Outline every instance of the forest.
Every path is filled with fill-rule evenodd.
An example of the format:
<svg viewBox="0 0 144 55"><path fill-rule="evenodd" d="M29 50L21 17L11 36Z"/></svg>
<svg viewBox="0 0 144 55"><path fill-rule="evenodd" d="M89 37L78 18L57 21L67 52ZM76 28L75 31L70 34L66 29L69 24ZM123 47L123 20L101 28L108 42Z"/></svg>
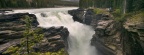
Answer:
<svg viewBox="0 0 144 55"><path fill-rule="evenodd" d="M55 0L0 0L0 8L38 8L49 7L62 6L78 6L78 2L71 2L67 1Z"/></svg>
<svg viewBox="0 0 144 55"><path fill-rule="evenodd" d="M106 8L119 9L124 12L132 12L138 10L140 10L144 8L144 7L143 3L144 5L144 0L80 0L79 2L79 6L82 8L94 7L101 8Z"/></svg>
<svg viewBox="0 0 144 55"><path fill-rule="evenodd" d="M92 7L101 8L108 8L119 9L124 12L130 12L143 9L144 7L144 5L141 4L144 4L144 0L79 0L79 7L84 8ZM34 8L47 7L62 6L78 6L78 2L60 1L62 0L0 0L0 8Z"/></svg>

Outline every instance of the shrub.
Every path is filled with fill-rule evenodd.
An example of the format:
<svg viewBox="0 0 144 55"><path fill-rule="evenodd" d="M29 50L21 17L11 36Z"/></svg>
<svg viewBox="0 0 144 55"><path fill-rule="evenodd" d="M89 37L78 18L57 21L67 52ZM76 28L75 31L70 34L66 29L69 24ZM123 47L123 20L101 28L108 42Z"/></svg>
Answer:
<svg viewBox="0 0 144 55"><path fill-rule="evenodd" d="M12 46L6 50L3 54L7 54L16 55L22 55L20 54L25 55L30 55L36 53L34 52L32 47L37 43L41 42L41 40L42 40L44 35L40 33L37 33L41 31L41 29L36 29L34 30L32 29L31 20L29 16L26 16L24 17L26 25L23 35L25 37L21 39L21 43L20 44L16 46Z"/></svg>
<svg viewBox="0 0 144 55"><path fill-rule="evenodd" d="M114 10L111 14L114 16L114 20L117 22L121 22L125 21L125 15L127 14L122 14L121 10L119 9Z"/></svg>
<svg viewBox="0 0 144 55"><path fill-rule="evenodd" d="M130 22L136 24L140 23L144 23L144 11L138 11L136 12L134 13L136 14L132 14L131 17L126 17L128 18L128 22Z"/></svg>
<svg viewBox="0 0 144 55"><path fill-rule="evenodd" d="M117 17L121 17L122 15L121 11L119 10L121 9L117 9L111 13L114 15L112 16Z"/></svg>
<svg viewBox="0 0 144 55"><path fill-rule="evenodd" d="M94 10L95 14L108 14L110 13L106 11L106 10L98 8L95 8Z"/></svg>
<svg viewBox="0 0 144 55"><path fill-rule="evenodd" d="M63 50L65 49L62 49L57 52L45 52L47 53L36 52L33 50L33 46L37 43L40 43L43 38L44 35L41 33L41 30L43 29L39 28L38 28L34 30L31 28L31 22L30 17L26 16L25 15L25 20L26 26L24 34L23 32L24 37L19 45L9 47L3 54L10 55L67 55L65 51Z"/></svg>

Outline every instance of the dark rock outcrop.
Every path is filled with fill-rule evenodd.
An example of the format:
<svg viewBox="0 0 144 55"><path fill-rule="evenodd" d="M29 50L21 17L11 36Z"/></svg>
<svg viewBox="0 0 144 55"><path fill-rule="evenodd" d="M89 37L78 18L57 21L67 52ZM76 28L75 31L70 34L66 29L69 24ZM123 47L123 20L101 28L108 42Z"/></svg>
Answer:
<svg viewBox="0 0 144 55"><path fill-rule="evenodd" d="M1 25L0 30L0 53L3 53L8 48L11 46L16 46L20 44L21 42L21 38L25 37L23 35L23 34L25 30L26 27L23 16L27 15L32 18L30 18L32 22L31 25L32 23L32 29L36 29L41 27L36 27L38 26L38 21L37 23L36 16L34 14L22 13L16 13L18 14L13 14L1 16L0 19L0 27ZM41 28L42 30L42 31L38 33L43 33L44 35L44 37L41 43L35 43L37 44L33 47L35 51L42 52L54 52L59 50L63 48L67 48L67 37L69 36L69 32L68 32L67 28L63 27L52 27L48 28Z"/></svg>
<svg viewBox="0 0 144 55"><path fill-rule="evenodd" d="M91 26L95 29L95 35L94 33L93 37L91 41L91 44L96 47L99 55L144 55L144 38L142 37L144 37L143 33L144 35L144 25L143 25L144 23L140 22L138 23L140 24L136 24L129 22L117 22L112 19L113 17L111 15L101 14L93 14L93 12L87 10L86 14L85 16L81 16L83 20L82 24L83 23ZM78 15L81 13L76 13L75 15L71 15L74 16ZM78 19L76 18L72 17L75 19Z"/></svg>
<svg viewBox="0 0 144 55"><path fill-rule="evenodd" d="M96 47L97 51L98 54L101 55L114 55L115 51L114 53L114 50L113 50L107 46L105 45L105 41L103 41L104 39L103 40L102 35L105 35L105 32L104 32L107 27L112 23L113 23L113 20L108 20L111 18L107 17L105 16L107 15L99 14L96 15L93 11L93 9L88 9L83 17L83 22L81 22L87 25L90 25L94 28L96 33L94 35L92 41L91 39L92 43L91 44ZM81 13L77 13L74 15L78 15ZM74 16L73 19L75 19ZM74 10L73 12L75 12ZM108 19L105 19L106 18Z"/></svg>
<svg viewBox="0 0 144 55"><path fill-rule="evenodd" d="M31 17L32 21L32 27L36 27L38 25L38 21L37 23L36 18L34 14L24 13L16 13L14 14L4 15L0 16L0 52L2 52L8 48L8 47L18 44L20 44L20 38L24 37L23 36L23 33L25 29L26 26L25 25L24 18L22 18L26 15L29 15L27 16Z"/></svg>
<svg viewBox="0 0 144 55"><path fill-rule="evenodd" d="M33 24L32 22L32 27L36 27L38 24L38 22L36 20L35 15L27 13L16 13L16 14L2 15L0 18L0 41L1 39L0 44L0 53L4 52L8 47L18 45L16 44L20 44L20 38L24 37L23 34L24 31L26 26L24 20L24 16L27 15L31 17Z"/></svg>
<svg viewBox="0 0 144 55"><path fill-rule="evenodd" d="M83 21L84 16L85 12L85 10L83 9L77 9L75 10L69 10L68 13L73 16L73 20L76 21L78 21L82 23Z"/></svg>
<svg viewBox="0 0 144 55"><path fill-rule="evenodd" d="M114 27L114 21L109 18L111 17L104 17L107 15L101 14L97 14L99 15L95 15L95 17L100 17L98 19L94 18L91 20L93 20L90 25L94 27L95 31L95 34L94 34L92 39L91 42L92 45L96 46L97 49L99 54L102 55L115 55L119 52L122 53L120 51L122 50L118 48L120 48L120 46L118 46L119 42L115 42L115 39L118 38L113 36L115 32ZM108 19L105 19L106 18Z"/></svg>
<svg viewBox="0 0 144 55"><path fill-rule="evenodd" d="M91 24L92 20L94 17L94 13L92 9L88 9L90 10L87 10L85 14L83 19L83 23L89 25Z"/></svg>
<svg viewBox="0 0 144 55"><path fill-rule="evenodd" d="M45 35L43 40L42 43L37 44L34 48L36 51L41 52L54 52L66 47L67 47L67 42L66 44L67 40L68 35L69 37L69 33L67 29L68 28L60 27L61 28L50 27L52 28L44 29L43 28L44 34Z"/></svg>
<svg viewBox="0 0 144 55"><path fill-rule="evenodd" d="M26 15L30 15L32 14L24 13L18 13L16 14L5 15L1 17L0 18L0 27L1 25L0 30L0 35L1 39L9 39L13 38L11 39L17 38L21 38L22 37L22 33L25 28L25 24L23 20L24 20L23 16ZM35 25L32 26L34 26L38 25L38 22L34 20L31 22L34 22ZM29 16L32 17L34 16ZM34 19L36 18L31 18Z"/></svg>
<svg viewBox="0 0 144 55"><path fill-rule="evenodd" d="M123 37L123 48L125 49L124 52L125 55L144 55L144 38L143 40L144 34L143 36L144 32L144 23L142 22L137 23L129 22L129 20L128 20L124 23L123 27L124 25L124 29L127 31L125 31L125 35L127 35L127 37Z"/></svg>
<svg viewBox="0 0 144 55"><path fill-rule="evenodd" d="M2 40L0 44L4 42L6 42L11 39L16 39L21 38L24 36L22 34L25 29L25 25L23 16L26 15L31 16L29 17L33 17L31 18L33 23L32 24L33 27L35 27L39 24L38 23L36 20L35 16L31 14L25 13L17 13L15 14L5 15L0 17L0 39L1 39L5 40L3 42Z"/></svg>

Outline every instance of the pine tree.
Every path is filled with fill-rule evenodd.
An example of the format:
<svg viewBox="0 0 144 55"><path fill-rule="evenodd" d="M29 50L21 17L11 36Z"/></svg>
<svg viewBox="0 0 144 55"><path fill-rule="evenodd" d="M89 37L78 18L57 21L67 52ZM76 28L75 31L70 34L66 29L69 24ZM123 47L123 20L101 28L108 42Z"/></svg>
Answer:
<svg viewBox="0 0 144 55"><path fill-rule="evenodd" d="M36 53L35 51L34 53L33 47L35 44L41 42L41 40L42 40L44 35L42 33L38 33L41 32L41 28L40 28L33 30L32 27L31 22L32 22L29 16L25 15L27 16L24 16L25 22L25 26L26 24L25 30L23 34L24 38L22 38L22 40L19 46L13 46L8 49L5 53L9 53L13 55L18 55L16 54L21 55L19 54L26 55L31 55Z"/></svg>

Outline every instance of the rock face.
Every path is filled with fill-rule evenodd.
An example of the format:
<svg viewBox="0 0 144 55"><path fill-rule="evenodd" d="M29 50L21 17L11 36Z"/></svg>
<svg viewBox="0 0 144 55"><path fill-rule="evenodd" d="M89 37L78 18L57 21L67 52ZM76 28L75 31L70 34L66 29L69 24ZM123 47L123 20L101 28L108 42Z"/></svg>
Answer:
<svg viewBox="0 0 144 55"><path fill-rule="evenodd" d="M78 9L74 10L69 10L68 13L73 16L73 20L76 21L78 21L82 23L83 21L84 16L85 12L84 11L86 10L82 9Z"/></svg>
<svg viewBox="0 0 144 55"><path fill-rule="evenodd" d="M35 16L33 14L23 13L15 13L17 14L13 14L0 16L0 52L1 52L10 46L15 45L21 43L19 42L20 40L18 39L23 37L23 33L25 29L26 25L25 27L25 24L23 16L27 15L31 17L33 25L32 23L32 26L35 27L39 24L38 23L36 20Z"/></svg>
<svg viewBox="0 0 144 55"><path fill-rule="evenodd" d="M40 43L36 46L34 48L36 51L41 52L48 52L49 51L50 52L54 52L66 47L67 47L68 43L67 45L67 37L69 36L69 32L68 32L67 28L62 27L58 28L53 27L46 29L43 29L44 35L45 35L43 41L42 39L42 43Z"/></svg>
<svg viewBox="0 0 144 55"><path fill-rule="evenodd" d="M21 38L23 38L23 33L25 29L26 26L24 20L23 16L26 15L30 16L31 18L32 23L30 24L32 24L32 28L35 29L40 27L37 27L38 23L36 19L35 15L26 13L16 13L18 14L13 14L9 15L1 16L0 21L0 53L3 53L8 47L18 45L16 44L20 44ZM35 51L44 52L49 52L47 51L53 52L57 51L63 48L67 48L67 37L69 36L69 32L68 32L67 28L61 27L58 28L52 27L48 28L42 28L41 34L42 32L44 35L44 39L43 37L42 43L37 43L34 47Z"/></svg>
<svg viewBox="0 0 144 55"><path fill-rule="evenodd" d="M92 26L95 30L95 35L94 33L93 37L91 41L91 44L96 47L97 50L99 55L143 55L144 53L144 41L143 43L144 39L143 37L144 31L144 25L142 24L132 24L126 21L124 25L123 22L122 22L118 22L114 21L110 15L102 14L94 14L92 10L92 9L88 10L87 11L85 17L84 15L83 21L82 23ZM77 13L73 16L79 15L81 13ZM75 19L77 18L72 17ZM73 12L75 12L74 10Z"/></svg>
<svg viewBox="0 0 144 55"><path fill-rule="evenodd" d="M126 55L130 54L128 55L143 55L144 53L144 34L143 36L144 32L144 23L143 22L135 23L129 22L129 20L128 20L124 23L123 27L124 25L124 28L128 31L126 32L128 36L129 37L123 37L124 42L123 45L124 43L123 47L126 48L128 49L125 49L124 54Z"/></svg>
<svg viewBox="0 0 144 55"><path fill-rule="evenodd" d="M23 35L22 34L25 29L25 25L23 16L26 15L31 16L29 17L34 17L32 19L33 25L32 23L33 27L35 27L39 24L38 23L36 20L35 16L31 14L25 13L16 13L18 14L13 14L2 16L0 18L0 38L1 36L0 40L1 38L0 44L2 44L9 41L9 40L13 39L17 39L23 37Z"/></svg>
<svg viewBox="0 0 144 55"><path fill-rule="evenodd" d="M105 41L102 41L105 39L101 36L105 35L105 31L104 33L105 30L108 26L109 25L114 22L113 20L105 19L105 15L101 14L96 15L96 13L95 15L92 9L88 9L90 10L87 10L83 18L83 22L81 22L87 25L90 25L94 28L96 33L94 35L91 41L93 42L91 44L96 47L97 50L99 55L114 55L114 50L110 49L109 47L105 45ZM78 15L80 14L78 13L77 13ZM74 16L73 18L75 19ZM75 12L74 10L73 12ZM77 19L76 21L78 21Z"/></svg>

